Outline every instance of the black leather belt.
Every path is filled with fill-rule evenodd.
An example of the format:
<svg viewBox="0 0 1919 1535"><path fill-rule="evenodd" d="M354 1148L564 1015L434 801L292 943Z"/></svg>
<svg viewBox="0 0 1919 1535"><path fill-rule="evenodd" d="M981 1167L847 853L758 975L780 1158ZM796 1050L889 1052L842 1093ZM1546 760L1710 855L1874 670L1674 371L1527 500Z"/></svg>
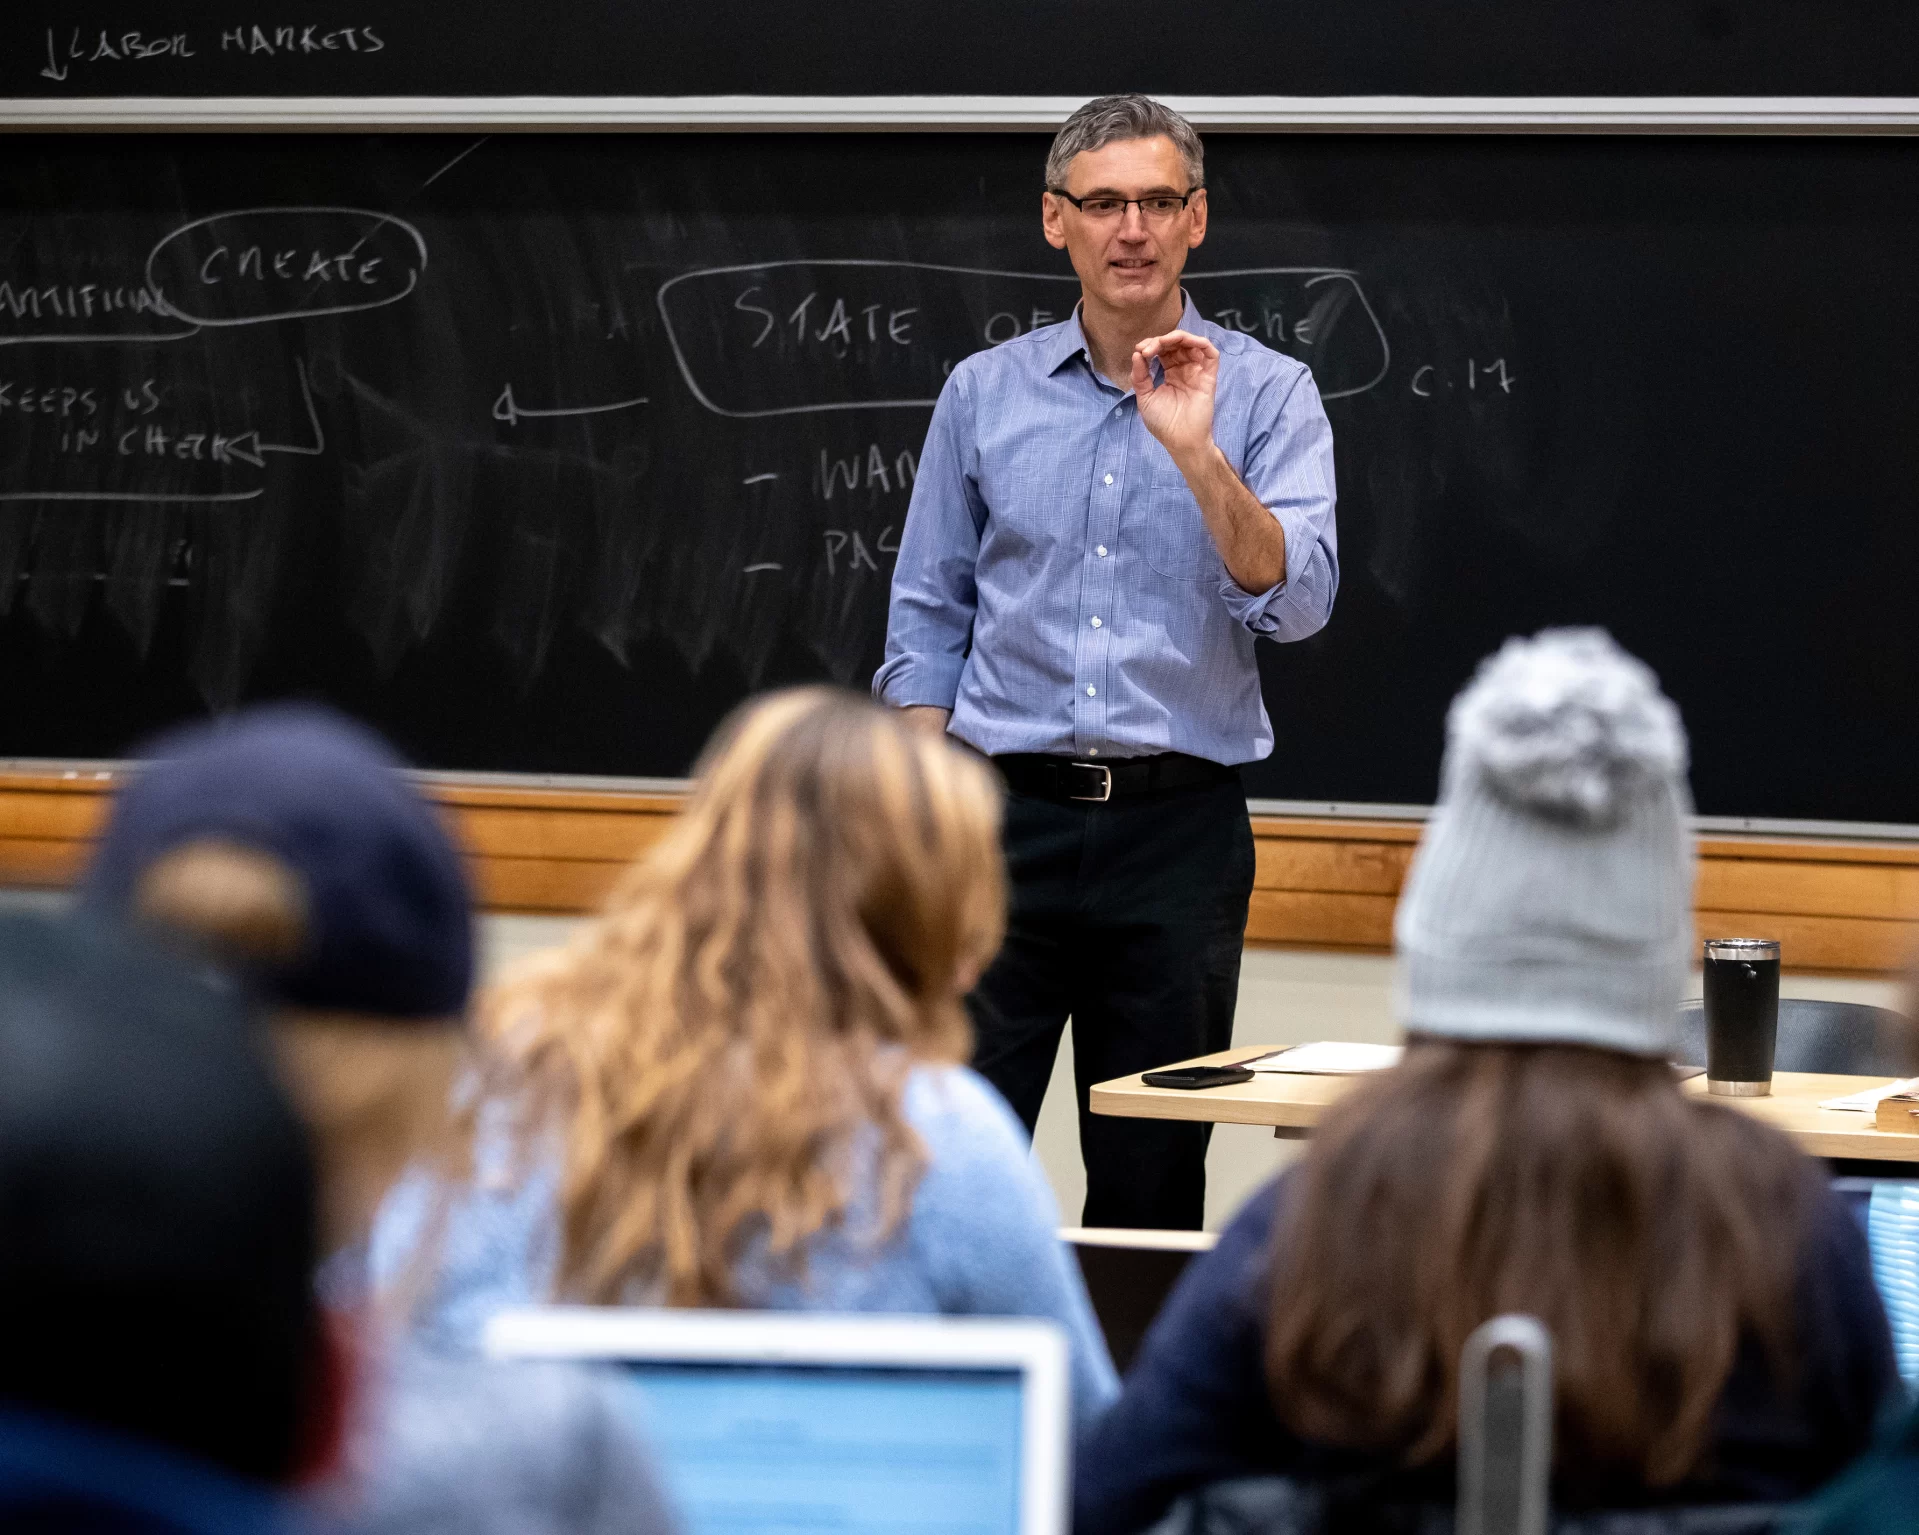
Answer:
<svg viewBox="0 0 1919 1535"><path fill-rule="evenodd" d="M1099 803L1171 790L1238 780L1238 768L1177 752L1141 757L1115 759L1107 762L1043 754L1007 754L991 759L1014 793L1069 803Z"/></svg>

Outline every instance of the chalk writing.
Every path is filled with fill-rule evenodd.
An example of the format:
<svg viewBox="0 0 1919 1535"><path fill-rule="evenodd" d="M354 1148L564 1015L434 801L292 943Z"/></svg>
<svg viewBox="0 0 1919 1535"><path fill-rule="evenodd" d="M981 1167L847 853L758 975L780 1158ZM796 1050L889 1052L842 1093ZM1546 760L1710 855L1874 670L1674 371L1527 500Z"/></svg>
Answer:
<svg viewBox="0 0 1919 1535"><path fill-rule="evenodd" d="M163 301L151 289L122 285L106 286L88 283L16 288L11 282L0 280L0 308L16 319L88 319L124 311L136 314L165 311Z"/></svg>
<svg viewBox="0 0 1919 1535"><path fill-rule="evenodd" d="M1420 398L1430 398L1462 388L1469 393L1489 393L1495 391L1510 396L1517 381L1504 357L1496 357L1487 362L1469 357L1462 366L1445 372L1436 364L1423 364L1414 370L1408 381L1409 392Z"/></svg>
<svg viewBox="0 0 1919 1535"><path fill-rule="evenodd" d="M293 317L348 313L396 303L412 292L427 264L426 242L417 228L394 215L353 208L299 206L247 209L207 216L173 230L155 246L146 263L146 284L173 317L203 326L243 325Z"/></svg>
<svg viewBox="0 0 1919 1535"><path fill-rule="evenodd" d="M379 53L387 46L375 29L365 26L328 27L325 23L299 26L276 26L265 28L258 25L221 29L220 49L223 53L231 49L248 55L305 54L347 52Z"/></svg>
<svg viewBox="0 0 1919 1535"><path fill-rule="evenodd" d="M624 410L649 403L645 396L607 403L564 407L530 408L517 405L510 381L493 405L491 414L496 419L515 426L522 419L558 418L595 415Z"/></svg>
<svg viewBox="0 0 1919 1535"><path fill-rule="evenodd" d="M864 569L878 571L879 567L870 548L859 531L830 528L824 531L826 568L829 576L837 574L842 556L846 561L846 568L849 572Z"/></svg>
<svg viewBox="0 0 1919 1535"><path fill-rule="evenodd" d="M66 82L76 66L139 63L157 60L188 60L214 50L208 35L180 32L150 35L141 31L74 26L62 32L50 27L44 33L46 62L37 73L56 82ZM255 56L380 53L387 44L376 29L364 25L344 26L317 23L309 25L237 26L219 30L217 52Z"/></svg>
<svg viewBox="0 0 1919 1535"><path fill-rule="evenodd" d="M78 413L90 418L99 413L98 391L92 387L83 388L70 385L38 387L22 384L12 378L0 378L0 418L12 411L24 415L36 414L67 419Z"/></svg>
<svg viewBox="0 0 1919 1535"><path fill-rule="evenodd" d="M67 343L119 337L144 340L175 340L196 333L197 327L181 328L159 294L126 273L104 271L83 276L68 266L57 274L36 271L32 252L15 249L7 268L0 268L0 347L40 343Z"/></svg>
<svg viewBox="0 0 1919 1535"><path fill-rule="evenodd" d="M718 415L746 419L857 409L925 409L933 404L956 362L981 350L1063 321L1072 311L1078 280L1070 274L1041 274L907 262L846 259L778 262L704 269L671 277L656 292L676 366L695 399ZM1390 347L1355 274L1341 269L1274 267L1186 275L1198 304L1218 322L1309 359L1324 398L1335 399L1372 389L1390 370Z"/></svg>
<svg viewBox="0 0 1919 1535"><path fill-rule="evenodd" d="M733 310L753 317L759 328L749 345L757 350L782 327L791 327L794 342L802 347L810 343L833 346L838 356L844 357L862 340L876 345L883 340L899 347L912 345L912 316L918 312L917 306L891 307L883 301L861 304L856 297L851 306L843 295L826 299L816 290L805 293L783 319L754 299L765 296L765 289L756 284L743 290L734 298Z"/></svg>
<svg viewBox="0 0 1919 1535"><path fill-rule="evenodd" d="M298 362L296 372L310 443L284 443L265 440L257 428L234 429L219 422L216 403L172 400L160 381L150 377L118 387L70 381L48 385L0 375L0 433L27 434L15 462L32 479L54 474L54 483L15 499L97 499L117 501L187 499L252 499L252 493L185 491L173 483L159 483L144 491L117 484L78 489L59 483L61 466L93 465L122 479L139 465L202 465L227 469L264 469L271 454L317 457L325 452L326 441L304 362Z"/></svg>
<svg viewBox="0 0 1919 1535"><path fill-rule="evenodd" d="M1198 306L1220 326L1256 336L1264 343L1308 362L1323 400L1331 401L1364 393L1381 383L1391 369L1391 346L1355 273L1341 270L1288 268L1255 268L1185 274L1183 279Z"/></svg>
<svg viewBox="0 0 1919 1535"><path fill-rule="evenodd" d="M45 34L47 62L39 71L41 76L61 83L67 79L74 64L136 62L159 58L191 58L197 55L184 33L150 38L138 31L111 33L106 29L85 34L76 26L65 40L59 39L54 29L48 28Z"/></svg>
<svg viewBox="0 0 1919 1535"><path fill-rule="evenodd" d="M887 524L869 546L862 532L856 529L826 528L823 532L826 573L829 577L844 573L852 573L863 569L878 572L880 567L874 553L896 558L898 550L896 524Z"/></svg>
<svg viewBox="0 0 1919 1535"><path fill-rule="evenodd" d="M989 345L999 345L1027 331L1053 324L1064 318L1050 309L1044 309L1034 306L1023 321L1019 314L1005 311L998 311L989 316L982 329L982 337Z"/></svg>
<svg viewBox="0 0 1919 1535"><path fill-rule="evenodd" d="M832 500L837 492L848 493L863 488L874 493L910 490L917 473L917 458L912 448L903 448L889 458L875 442L865 452L846 459L831 456L825 448L819 450L817 469L814 476L814 490L825 500Z"/></svg>
<svg viewBox="0 0 1919 1535"><path fill-rule="evenodd" d="M184 621L208 667L207 697L244 694L264 620L279 600L333 602L382 677L442 623L454 600L504 648L516 684L531 682L575 632L637 669L642 646L674 645L695 670L725 651L752 685L790 668L781 653L796 640L841 682L866 670L916 476L926 415L957 366L1069 319L1078 293L1073 274L883 260L799 260L696 268L702 241L615 207L585 223L562 202L529 221L492 196L524 150L470 135L396 151L366 194L297 192L369 184L333 160L282 177L278 153L240 157L229 181L184 174L148 200L111 185L0 225L0 349L0 390L0 458L8 500L49 506L0 509L0 590L32 568L18 599L50 633L109 611L136 641ZM1373 387L1391 360L1358 275L1332 266L1188 274L1192 298L1209 321L1309 361L1328 399ZM250 28L184 36L187 48L266 57L304 47L300 35ZM1473 331L1475 388L1503 396L1514 374L1492 366L1510 345ZM193 584L205 609L163 608L158 582ZM774 221L728 234L793 249ZM651 372L663 334L672 366L664 385ZM871 412L837 425L819 412ZM1420 335L1436 361L1448 344Z"/></svg>

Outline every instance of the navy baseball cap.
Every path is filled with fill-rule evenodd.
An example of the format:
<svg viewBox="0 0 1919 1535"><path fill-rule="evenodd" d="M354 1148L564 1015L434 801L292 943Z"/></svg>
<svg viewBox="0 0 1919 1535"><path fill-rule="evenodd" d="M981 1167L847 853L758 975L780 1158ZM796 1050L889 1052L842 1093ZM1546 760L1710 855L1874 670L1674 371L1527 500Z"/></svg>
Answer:
<svg viewBox="0 0 1919 1535"><path fill-rule="evenodd" d="M142 876L164 855L190 842L221 841L271 854L300 880L306 900L306 941L301 953L252 975L263 995L290 1005L403 1018L445 1017L463 1012L474 980L472 901L462 861L437 813L402 775L404 764L377 734L329 709L304 703L262 706L222 721L191 726L160 737L139 753L146 763L119 796L82 892L86 907L124 920L131 915Z"/></svg>

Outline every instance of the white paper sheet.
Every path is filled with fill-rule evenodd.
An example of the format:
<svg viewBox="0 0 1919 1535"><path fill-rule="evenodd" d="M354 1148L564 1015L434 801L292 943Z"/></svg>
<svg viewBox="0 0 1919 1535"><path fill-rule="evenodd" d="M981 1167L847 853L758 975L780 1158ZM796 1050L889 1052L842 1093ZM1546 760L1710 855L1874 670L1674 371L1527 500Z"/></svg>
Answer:
<svg viewBox="0 0 1919 1535"><path fill-rule="evenodd" d="M1250 1069L1256 1072L1304 1074L1354 1074L1390 1068L1398 1064L1404 1051L1402 1046L1326 1041L1319 1041L1296 1046L1244 1063Z"/></svg>
<svg viewBox="0 0 1919 1535"><path fill-rule="evenodd" d="M1904 1091L1919 1091L1919 1077L1893 1081L1884 1085L1852 1094L1821 1101L1818 1106L1824 1109L1873 1113L1882 1099Z"/></svg>

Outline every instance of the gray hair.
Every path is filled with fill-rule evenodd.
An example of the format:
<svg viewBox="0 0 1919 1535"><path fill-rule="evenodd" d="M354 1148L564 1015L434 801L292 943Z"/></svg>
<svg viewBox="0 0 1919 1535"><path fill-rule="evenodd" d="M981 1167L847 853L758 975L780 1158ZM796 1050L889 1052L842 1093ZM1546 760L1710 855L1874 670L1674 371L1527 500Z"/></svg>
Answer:
<svg viewBox="0 0 1919 1535"><path fill-rule="evenodd" d="M1076 109L1059 129L1045 161L1045 182L1047 189L1064 188L1071 163L1079 153L1096 150L1111 143L1164 136L1171 140L1179 152L1192 189L1204 185L1203 147L1195 129L1183 116L1150 97L1135 93L1102 96Z"/></svg>

